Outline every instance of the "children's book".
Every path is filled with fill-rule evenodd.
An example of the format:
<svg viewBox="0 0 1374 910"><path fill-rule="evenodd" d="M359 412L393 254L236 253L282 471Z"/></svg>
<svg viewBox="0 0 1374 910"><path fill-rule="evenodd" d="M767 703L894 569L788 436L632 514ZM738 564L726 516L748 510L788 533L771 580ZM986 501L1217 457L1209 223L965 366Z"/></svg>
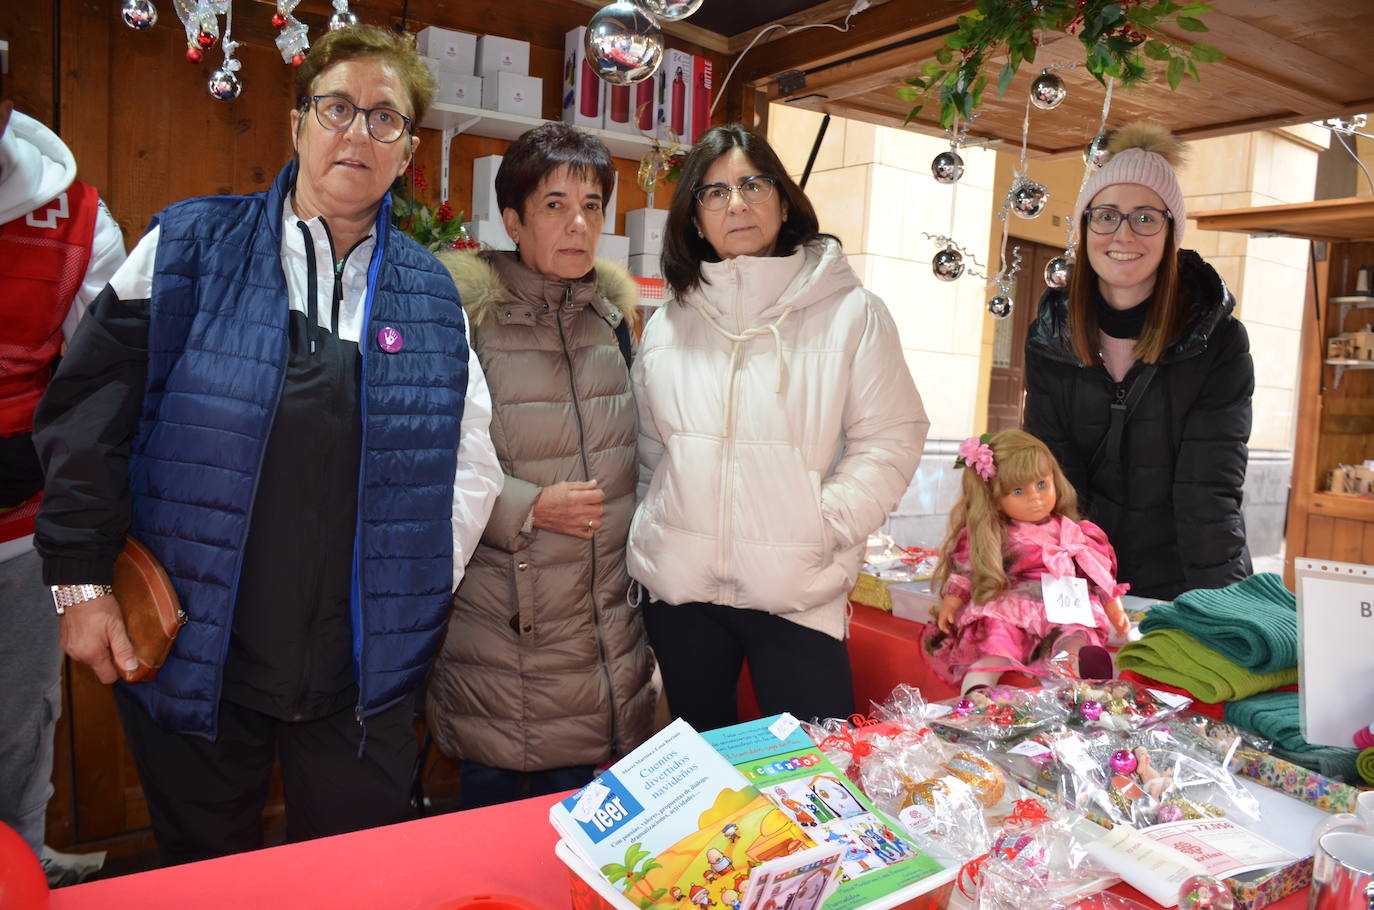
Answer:
<svg viewBox="0 0 1374 910"><path fill-rule="evenodd" d="M596 869L635 906L741 910L749 893L750 872L773 858L785 857L814 846L816 842L784 812L766 798L684 721L678 719L571 796L550 808L550 820L566 842L591 868Z"/></svg>
<svg viewBox="0 0 1374 910"><path fill-rule="evenodd" d="M774 859L756 869L749 881L749 892L742 910L819 910L838 884L842 850L834 846L821 845L787 856Z"/></svg>
<svg viewBox="0 0 1374 910"><path fill-rule="evenodd" d="M840 884L824 905L825 910L850 910L872 903L889 906L888 899L899 895L906 900L951 880L953 874L904 835L902 827L876 810L859 788L837 769L790 715L782 714L704 733L704 738L800 828L818 842L842 847Z"/></svg>

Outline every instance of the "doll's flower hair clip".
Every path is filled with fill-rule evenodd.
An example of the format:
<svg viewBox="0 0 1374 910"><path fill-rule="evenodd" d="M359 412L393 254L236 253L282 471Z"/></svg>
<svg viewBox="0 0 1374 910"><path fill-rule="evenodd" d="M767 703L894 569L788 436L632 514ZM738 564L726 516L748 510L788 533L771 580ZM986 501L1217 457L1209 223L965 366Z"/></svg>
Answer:
<svg viewBox="0 0 1374 910"><path fill-rule="evenodd" d="M984 433L979 436L967 438L959 447L954 467L972 469L985 481L991 480L997 473L992 448L988 445L992 434Z"/></svg>

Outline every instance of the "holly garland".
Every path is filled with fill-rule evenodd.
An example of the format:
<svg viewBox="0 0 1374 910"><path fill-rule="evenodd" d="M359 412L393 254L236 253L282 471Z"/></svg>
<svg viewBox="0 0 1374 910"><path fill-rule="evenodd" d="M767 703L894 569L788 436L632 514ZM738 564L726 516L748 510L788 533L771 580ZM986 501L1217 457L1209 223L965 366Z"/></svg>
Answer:
<svg viewBox="0 0 1374 910"><path fill-rule="evenodd" d="M980 105L989 80L984 68L997 59L1006 58L997 76L998 96L1005 95L1021 63L1033 64L1044 34L1064 33L1076 37L1085 48L1085 67L1100 83L1110 76L1128 87L1148 78L1147 58L1165 64L1165 76L1171 90L1176 90L1186 75L1200 82L1197 64L1218 62L1226 56L1214 46L1206 43L1178 44L1157 29L1169 20L1180 30L1199 34L1209 30L1200 17L1211 10L1210 4L1200 2L1178 3L1167 0L976 0L975 9L957 19L957 30L945 37L945 45L923 67L920 77L908 78L897 91L900 98L915 105L905 118L907 123L914 119L934 92L938 92L941 125L948 129L957 115L967 121Z"/></svg>

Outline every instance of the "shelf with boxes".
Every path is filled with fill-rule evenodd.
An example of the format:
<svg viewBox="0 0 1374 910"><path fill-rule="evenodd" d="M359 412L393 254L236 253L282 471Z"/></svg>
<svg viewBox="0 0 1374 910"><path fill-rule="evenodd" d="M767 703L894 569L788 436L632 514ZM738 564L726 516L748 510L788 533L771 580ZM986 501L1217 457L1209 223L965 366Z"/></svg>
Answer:
<svg viewBox="0 0 1374 910"><path fill-rule="evenodd" d="M1336 326L1336 334L1327 337L1324 364L1335 367L1332 388L1338 390L1346 370L1363 370L1374 369L1374 330L1367 323L1362 330L1351 332L1344 331L1346 317L1351 310L1374 309L1374 296L1367 294L1330 297L1329 302L1339 306L1339 320Z"/></svg>

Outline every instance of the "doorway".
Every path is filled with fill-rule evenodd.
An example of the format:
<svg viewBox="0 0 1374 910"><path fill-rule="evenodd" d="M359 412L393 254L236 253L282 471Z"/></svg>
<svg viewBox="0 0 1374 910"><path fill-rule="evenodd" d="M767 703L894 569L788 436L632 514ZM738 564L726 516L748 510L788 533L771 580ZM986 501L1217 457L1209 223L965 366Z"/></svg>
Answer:
<svg viewBox="0 0 1374 910"><path fill-rule="evenodd" d="M1051 259L1062 254L1064 249L1013 237L1009 242L1021 248L1022 267L1016 276L1012 291L1013 309L1011 317L996 321L988 397L988 433L1021 427L1024 399L1024 351L1028 328L1035 316L1040 297L1045 289L1043 278L1045 266Z"/></svg>

